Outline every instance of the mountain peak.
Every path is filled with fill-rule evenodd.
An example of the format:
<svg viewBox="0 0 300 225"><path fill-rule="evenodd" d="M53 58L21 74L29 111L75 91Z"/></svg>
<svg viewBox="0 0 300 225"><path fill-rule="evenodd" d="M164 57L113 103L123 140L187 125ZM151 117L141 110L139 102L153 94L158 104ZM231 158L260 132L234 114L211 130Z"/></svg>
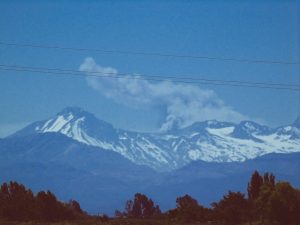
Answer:
<svg viewBox="0 0 300 225"><path fill-rule="evenodd" d="M79 107L66 107L58 114L46 120L36 122L24 128L13 135L16 137L23 137L43 133L58 133L84 144L119 153L139 165L147 165L157 170L168 170L181 167L193 160L199 160L221 162L242 161L273 152L287 153L299 151L300 139L300 118L297 118L294 124L276 129L272 129L252 121L243 121L238 124L230 122L222 122L214 120L209 120L200 122L196 122L188 127L176 129L162 133L147 133L133 132L115 128L109 123L98 119L92 114Z"/></svg>
<svg viewBox="0 0 300 225"><path fill-rule="evenodd" d="M263 127L255 122L247 120L244 121L241 121L239 125L240 126L241 126L245 129L249 130L250 131L255 131L261 127Z"/></svg>
<svg viewBox="0 0 300 225"><path fill-rule="evenodd" d="M72 114L72 115L77 117L89 115L93 115L92 114L79 107L75 106L69 106L71 107L67 107L62 110L62 111L57 114L58 115L68 115Z"/></svg>
<svg viewBox="0 0 300 225"><path fill-rule="evenodd" d="M91 126L94 127L96 126L101 127L105 127L111 129L112 129L112 125L109 123L99 119L93 114L79 107L75 106L70 106L65 108L61 111L62 112L57 113L55 117L51 118L52 119L62 118L64 120L69 120L68 122L81 120L85 122L83 123L89 127Z"/></svg>
<svg viewBox="0 0 300 225"><path fill-rule="evenodd" d="M190 126L192 127L199 128L199 127L206 128L221 128L225 127L234 126L234 124L230 122L226 122L215 120L208 120L200 122L196 122Z"/></svg>

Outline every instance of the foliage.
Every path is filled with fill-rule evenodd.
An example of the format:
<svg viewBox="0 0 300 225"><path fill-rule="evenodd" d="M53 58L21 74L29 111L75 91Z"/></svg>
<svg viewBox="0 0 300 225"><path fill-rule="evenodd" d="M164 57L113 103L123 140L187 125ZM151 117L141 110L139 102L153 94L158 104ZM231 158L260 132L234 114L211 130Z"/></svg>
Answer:
<svg viewBox="0 0 300 225"><path fill-rule="evenodd" d="M252 176L251 179L250 183L248 183L247 192L248 190L248 197L250 200L254 200L258 198L260 189L263 184L263 178L259 175L258 171L255 171Z"/></svg>
<svg viewBox="0 0 300 225"><path fill-rule="evenodd" d="M242 193L238 192L233 192L229 191L229 193L223 197L224 198L217 203L212 203L214 213L217 220L225 222L227 224L229 224L233 225L248 221L249 215L248 215L250 207L248 201Z"/></svg>
<svg viewBox="0 0 300 225"><path fill-rule="evenodd" d="M265 201L266 201L264 213L265 219L269 222L275 222L279 224L285 224L283 225L294 224L300 224L300 190L294 189L289 183L285 182L280 182L276 184L275 189L271 192L269 192Z"/></svg>
<svg viewBox="0 0 300 225"><path fill-rule="evenodd" d="M192 197L188 195L183 195L185 196L179 197L176 200L176 209L170 210L166 213L170 219L173 219L187 223L198 221L202 222L207 220L208 214L208 209L206 209L202 206L198 204L197 200L193 199Z"/></svg>
<svg viewBox="0 0 300 225"><path fill-rule="evenodd" d="M296 225L300 224L300 190L294 188L287 182L276 182L274 175L269 173L261 175L256 170L252 175L247 187L248 195L247 199L243 193L229 191L220 201L212 203L212 208L207 208L199 204L197 200L188 195L181 196L176 199L176 208L171 209L162 214L158 205L155 205L153 201L145 195L140 193L136 193L133 199L127 201L123 212L116 210L115 214L115 218L110 218L106 215L92 216L86 214L81 208L79 203L75 200L71 200L67 203L60 202L51 191L42 191L34 195L30 189L25 188L25 186L16 182L3 183L0 188L0 220L1 224L22 224L33 225L48 222L58 222L52 224L81 225L105 224L107 225L124 224L171 225L188 224L212 224L235 225L239 224Z"/></svg>
<svg viewBox="0 0 300 225"><path fill-rule="evenodd" d="M54 194L49 191L46 192L42 191L38 193L35 197L31 190L25 188L25 186L16 182L10 182L9 184L5 183L2 184L0 190L0 219L10 220L15 221L29 221L33 220L46 221L57 221L74 219L85 215L82 211L78 202L72 200L67 204L61 202L57 200Z"/></svg>
<svg viewBox="0 0 300 225"><path fill-rule="evenodd" d="M144 194L136 193L133 200L127 200L125 208L125 212L122 213L119 211L117 209L115 213L116 217L140 218L150 218L159 216L161 213L161 211L158 205L154 205L154 202Z"/></svg>

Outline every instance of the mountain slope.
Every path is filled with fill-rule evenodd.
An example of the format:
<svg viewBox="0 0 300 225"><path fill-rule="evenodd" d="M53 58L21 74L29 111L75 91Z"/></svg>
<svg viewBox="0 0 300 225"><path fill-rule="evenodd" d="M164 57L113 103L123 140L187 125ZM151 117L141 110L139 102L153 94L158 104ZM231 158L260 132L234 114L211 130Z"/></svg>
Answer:
<svg viewBox="0 0 300 225"><path fill-rule="evenodd" d="M209 162L240 162L270 153L288 153L300 151L300 117L293 124L276 129L272 129L258 124L251 121L243 121L239 124L224 122L212 121L198 122L186 128L160 133L145 133L133 132L115 128L108 123L97 119L95 116L77 107L68 107L50 119L34 123L11 136L17 137L40 133L59 133L85 144L91 146L99 147L103 149L116 152L138 165L146 165L158 171L167 171L176 169L186 165L191 162L197 160L201 160Z"/></svg>
<svg viewBox="0 0 300 225"><path fill-rule="evenodd" d="M145 192L158 201L163 208L170 208L170 206L174 207L176 197L188 194L199 200L200 203L209 206L212 202L220 200L229 190L234 191L241 191L247 195L247 185L253 172L257 170L262 174L266 172L272 172L276 177L276 181L288 181L294 186L298 188L300 187L300 153L292 153L286 154L272 153L253 159L240 162L221 163L200 161L195 161L184 167L178 170L165 174L160 184L158 185L153 185L150 189L146 189Z"/></svg>
<svg viewBox="0 0 300 225"><path fill-rule="evenodd" d="M56 163L96 174L101 174L110 175L114 173L114 171L127 171L128 175L122 175L123 179L127 179L131 176L134 176L140 173L148 175L155 173L149 167L136 165L129 160L114 152L83 144L59 133L50 133L42 133L34 134L23 137L11 137L0 140L0 150L1 154L0 161L0 165L27 163Z"/></svg>
<svg viewBox="0 0 300 225"><path fill-rule="evenodd" d="M297 187L300 187L300 153L278 154L271 154L242 162L216 162L194 161L178 170L165 173L157 173L147 167L136 165L127 159L114 152L87 145L76 141L59 133L51 133L47 132L20 137L12 137L0 140L0 182L15 180L22 183L36 191L43 189L50 189L62 200L76 199L80 202L83 208L91 213L103 212L112 215L115 209L123 209L126 201L132 197L134 193L139 192L147 194L159 204L163 210L169 209L175 206L175 198L187 193L198 199L200 203L208 206L211 202L219 199L229 190L246 191L246 185L254 169L262 172L269 171L274 173L279 180L287 180Z"/></svg>
<svg viewBox="0 0 300 225"><path fill-rule="evenodd" d="M93 213L106 212L112 213L114 209L119 208L134 192L147 187L150 183L156 183L158 178L157 173L147 167L137 165L117 153L86 145L76 141L59 133L42 133L29 135L22 137L11 137L0 140L0 182L6 182L13 180L23 183L35 191L49 189L57 194L60 199L66 201L70 199L77 199L81 203L83 208Z"/></svg>

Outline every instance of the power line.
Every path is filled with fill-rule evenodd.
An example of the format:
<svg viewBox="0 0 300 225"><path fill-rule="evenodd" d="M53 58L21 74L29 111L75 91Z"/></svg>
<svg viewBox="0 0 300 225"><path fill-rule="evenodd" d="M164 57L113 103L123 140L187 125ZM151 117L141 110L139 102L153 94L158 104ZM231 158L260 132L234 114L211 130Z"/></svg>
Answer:
<svg viewBox="0 0 300 225"><path fill-rule="evenodd" d="M246 59L227 57L213 57L209 56L191 55L185 55L165 53L153 52L134 51L114 50L100 49L84 48L68 47L52 45L30 44L9 43L7 42L0 42L0 45L5 46L19 47L26 48L30 48L53 49L60 50L75 51L96 52L104 54L121 54L130 55L151 56L164 57L181 58L185 58L203 60L214 60L231 62L250 63L274 64L291 65L300 65L300 62L296 62L279 60L256 59Z"/></svg>
<svg viewBox="0 0 300 225"><path fill-rule="evenodd" d="M84 76L82 77L88 76L99 77L103 77L115 79L129 79L140 80L161 81L170 81L178 83L183 83L196 85L199 84L218 85L227 86L244 87L259 88L268 89L289 90L300 91L300 88L277 87L269 86L257 86L247 85L233 84L223 83L203 82L191 82L187 81L171 80L164 79L146 78L136 76L134 77L113 76L103 76L90 74L61 72L55 72L39 70L22 69L18 69L0 68L0 70L12 71L21 72L32 72L37 73L56 74L78 76Z"/></svg>
<svg viewBox="0 0 300 225"><path fill-rule="evenodd" d="M200 80L184 80L181 78L180 80L176 79L169 79L162 76L156 76L148 77L131 74L116 74L101 72L78 71L48 68L17 66L6 65L0 64L0 70L6 71L27 72L39 73L46 74L65 75L78 76L82 76L87 77L85 76L99 77L103 77L115 79L131 79L138 80L161 81L170 81L178 83L194 84L195 85L199 84L218 85L227 86L242 87L257 88L268 89L287 90L300 91L300 86L294 85L284 84L278 85L280 84L275 84L259 83L259 85L249 84L244 82L238 83L229 83L232 82L238 82L240 81L205 80L206 79Z"/></svg>
<svg viewBox="0 0 300 225"><path fill-rule="evenodd" d="M218 82L238 84L255 85L277 86L292 87L300 88L300 86L292 84L278 83L255 82L246 81L232 80L230 80L210 79L204 78L198 78L190 77L183 75L179 76L161 75L155 75L143 74L143 78L152 78L165 79L163 80L169 79L183 81L191 81ZM109 76L112 75L116 75L116 73L103 72L91 71L82 71L66 69L56 68L34 67L26 66L14 65L10 65L0 64L1 67L5 67L23 69L37 70L48 71L55 71L64 72L79 73L100 74ZM117 73L117 75L126 76L139 76L139 74L121 73ZM100 76L103 77L105 76Z"/></svg>

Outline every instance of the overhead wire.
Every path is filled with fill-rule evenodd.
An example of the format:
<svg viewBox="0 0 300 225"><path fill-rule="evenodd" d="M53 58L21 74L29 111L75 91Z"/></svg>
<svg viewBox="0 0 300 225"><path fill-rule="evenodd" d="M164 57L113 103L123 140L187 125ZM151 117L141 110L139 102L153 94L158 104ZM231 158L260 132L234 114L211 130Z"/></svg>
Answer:
<svg viewBox="0 0 300 225"><path fill-rule="evenodd" d="M152 52L137 51L119 50L100 49L88 48L83 48L69 47L54 45L31 44L27 43L16 43L6 42L0 41L0 45L5 46L25 48L32 48L51 49L71 51L82 51L95 52L107 54L121 54L132 55L149 56L166 57L179 58L183 58L203 60L215 60L231 62L254 63L272 64L293 65L300 65L300 62L287 61L281 60L254 59L246 59L230 57L216 57L201 55L190 55L186 54L186 55L166 53Z"/></svg>
<svg viewBox="0 0 300 225"><path fill-rule="evenodd" d="M146 76L146 75L141 76L137 74L119 73L112 73L96 71L85 71L69 70L57 68L50 68L34 67L15 65L10 65L0 64L0 70L6 71L27 72L39 73L50 74L62 75L81 76L89 76L102 78L123 79L145 80L154 81L169 81L179 83L192 84L196 85L199 84L218 85L227 86L242 87L259 88L268 89L287 90L300 91L300 86L291 84L267 83L250 82L231 80L216 80L210 79L194 78L188 77L186 78L173 76L151 75Z"/></svg>
<svg viewBox="0 0 300 225"><path fill-rule="evenodd" d="M183 80L183 81L187 80L196 81L220 82L229 83L244 84L257 85L278 86L293 87L297 87L299 88L300 86L292 84L278 83L255 82L246 81L230 80L211 79L201 78L190 77L185 75L178 76L162 75L155 75L143 74L143 78L157 78ZM103 72L95 71L88 71L80 70L82 71L75 70L56 68L35 67L25 66L16 65L12 65L0 64L1 67L8 67L24 69L43 70L57 71L68 72L76 73L80 72L98 74L103 74ZM123 76L140 76L139 74L121 73L118 72L117 74ZM117 73L109 72L105 72L105 75L114 75Z"/></svg>

